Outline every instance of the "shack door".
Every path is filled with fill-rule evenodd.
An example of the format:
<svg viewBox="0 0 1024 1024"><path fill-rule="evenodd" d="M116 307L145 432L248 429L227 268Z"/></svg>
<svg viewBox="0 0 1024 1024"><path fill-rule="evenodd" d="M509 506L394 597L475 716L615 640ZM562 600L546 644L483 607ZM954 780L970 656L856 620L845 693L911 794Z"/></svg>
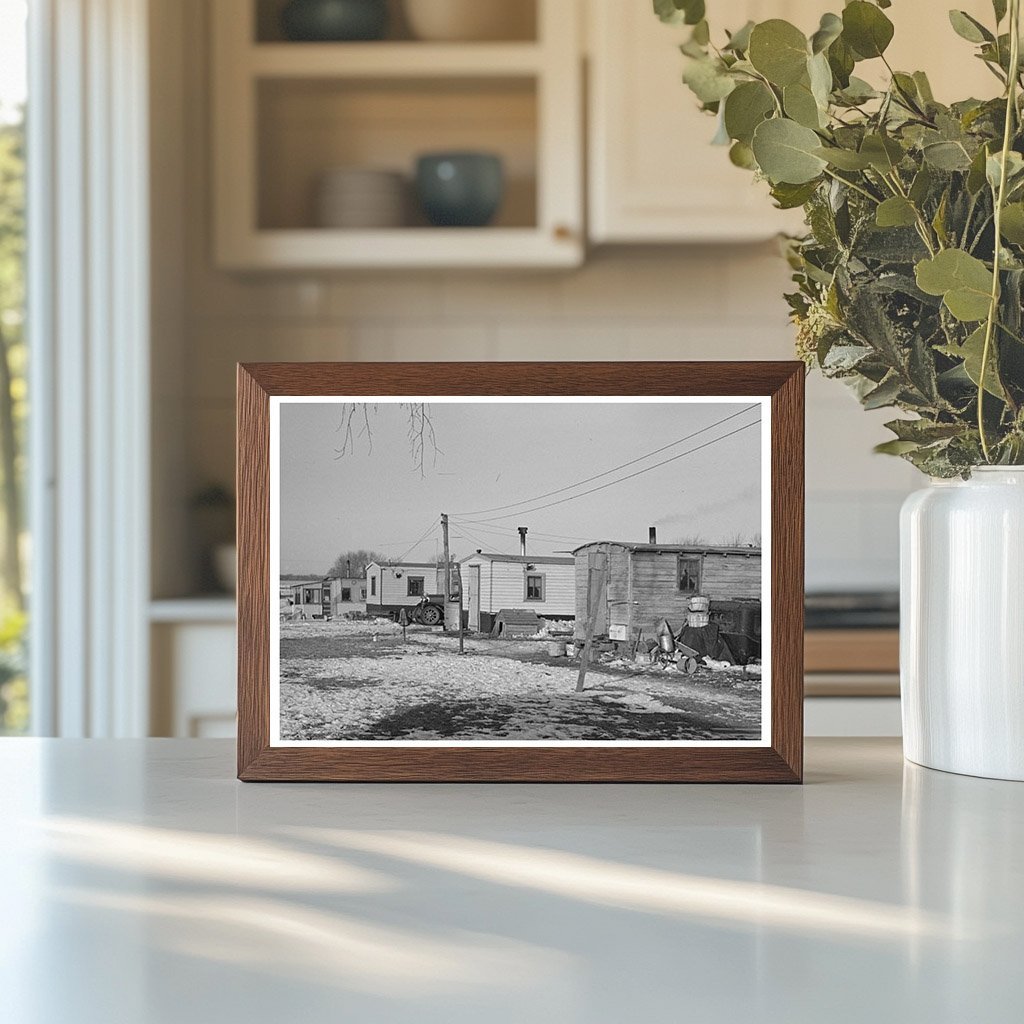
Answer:
<svg viewBox="0 0 1024 1024"><path fill-rule="evenodd" d="M588 555L588 594L587 609L594 609L594 600L598 601L594 622L593 635L597 637L605 637L608 631L608 553L600 549L591 549Z"/></svg>
<svg viewBox="0 0 1024 1024"><path fill-rule="evenodd" d="M480 625L480 578L481 574L479 565L472 565L468 567L467 586L469 622L469 628L475 631L479 631Z"/></svg>

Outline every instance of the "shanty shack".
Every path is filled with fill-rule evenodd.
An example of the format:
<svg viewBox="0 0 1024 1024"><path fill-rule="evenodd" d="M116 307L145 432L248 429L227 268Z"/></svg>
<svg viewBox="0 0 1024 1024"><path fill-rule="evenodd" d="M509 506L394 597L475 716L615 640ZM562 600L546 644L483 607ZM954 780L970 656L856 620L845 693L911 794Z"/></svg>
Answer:
<svg viewBox="0 0 1024 1024"><path fill-rule="evenodd" d="M513 555L478 551L460 561L460 573L464 589L469 628L483 632L490 632L498 613L503 610L533 611L540 618L570 619L576 614L575 575L575 559L571 557L535 555Z"/></svg>
<svg viewBox="0 0 1024 1024"><path fill-rule="evenodd" d="M281 600L281 615L293 619L324 619L330 617L330 586L328 581L318 579L288 584L289 597ZM282 584L282 598L284 598L285 588Z"/></svg>
<svg viewBox="0 0 1024 1024"><path fill-rule="evenodd" d="M346 577L328 577L324 584L329 586L331 618L340 618L357 613L365 613L367 596L367 583L365 577L344 576Z"/></svg>
<svg viewBox="0 0 1024 1024"><path fill-rule="evenodd" d="M686 624L691 598L702 597L709 599L711 622L718 622L725 631L760 636L760 605L762 589L762 561L760 548L687 545L638 544L619 542L592 542L575 549L576 603L576 636L584 637L590 612L591 587L600 587L593 635L616 641L634 641L641 630L650 639L664 618L676 629ZM603 585L598 571L604 564Z"/></svg>
<svg viewBox="0 0 1024 1024"><path fill-rule="evenodd" d="M366 611L368 615L397 616L403 607L409 609L419 604L424 596L441 594L443 587L442 570L434 563L406 562L398 563L384 563L372 562L366 568Z"/></svg>

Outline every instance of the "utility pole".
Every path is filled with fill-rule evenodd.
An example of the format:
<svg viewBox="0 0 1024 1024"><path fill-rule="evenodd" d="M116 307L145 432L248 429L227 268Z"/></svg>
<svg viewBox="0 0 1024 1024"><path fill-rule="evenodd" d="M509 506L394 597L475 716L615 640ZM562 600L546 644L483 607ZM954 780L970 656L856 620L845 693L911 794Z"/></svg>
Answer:
<svg viewBox="0 0 1024 1024"><path fill-rule="evenodd" d="M451 595L451 577L449 535L449 518L447 514L441 514L441 523L443 538L444 576L443 590L444 602L443 627L446 632L448 628L449 610Z"/></svg>

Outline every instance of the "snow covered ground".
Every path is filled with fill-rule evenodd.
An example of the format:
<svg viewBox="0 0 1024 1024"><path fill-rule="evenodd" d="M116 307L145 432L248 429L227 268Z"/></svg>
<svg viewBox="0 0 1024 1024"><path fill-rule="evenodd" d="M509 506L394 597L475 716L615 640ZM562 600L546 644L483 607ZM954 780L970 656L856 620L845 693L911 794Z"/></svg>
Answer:
<svg viewBox="0 0 1024 1024"><path fill-rule="evenodd" d="M593 665L588 670L585 692L575 693L579 662L548 656L546 642L532 640L506 641L467 637L464 656L458 653L458 638L424 627L409 627L404 641L401 627L386 620L282 623L281 630L281 737L289 740L346 739L564 739L757 739L760 734L761 681L740 671L718 672L703 668L690 677L670 669Z"/></svg>

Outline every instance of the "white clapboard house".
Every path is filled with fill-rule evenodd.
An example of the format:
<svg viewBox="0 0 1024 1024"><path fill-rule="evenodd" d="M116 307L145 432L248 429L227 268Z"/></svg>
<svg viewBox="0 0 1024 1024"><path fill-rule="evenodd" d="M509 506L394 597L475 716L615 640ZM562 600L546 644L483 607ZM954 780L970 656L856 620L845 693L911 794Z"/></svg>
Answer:
<svg viewBox="0 0 1024 1024"><path fill-rule="evenodd" d="M576 611L574 558L543 555L513 555L478 551L460 561L460 570L469 629L489 633L499 612L516 610L533 611L539 618L572 619Z"/></svg>
<svg viewBox="0 0 1024 1024"><path fill-rule="evenodd" d="M440 594L443 588L440 570L435 563L384 563L372 562L366 568L366 615L397 616L403 607L408 609L417 606L424 596Z"/></svg>

